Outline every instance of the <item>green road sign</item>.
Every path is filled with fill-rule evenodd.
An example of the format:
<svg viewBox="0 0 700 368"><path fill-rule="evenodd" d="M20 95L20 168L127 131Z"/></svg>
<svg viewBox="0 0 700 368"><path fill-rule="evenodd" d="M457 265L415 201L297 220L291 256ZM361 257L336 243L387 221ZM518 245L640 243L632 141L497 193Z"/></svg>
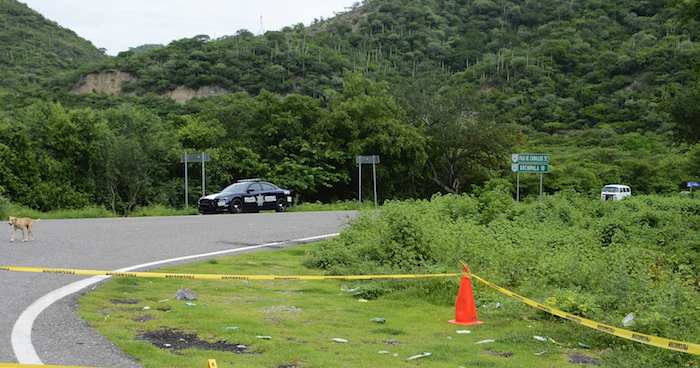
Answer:
<svg viewBox="0 0 700 368"><path fill-rule="evenodd" d="M527 163L548 164L549 162L549 154L529 153L521 153L519 154L512 154L512 163Z"/></svg>
<svg viewBox="0 0 700 368"><path fill-rule="evenodd" d="M549 173L549 164L522 163L513 163L511 166L512 171L516 173Z"/></svg>

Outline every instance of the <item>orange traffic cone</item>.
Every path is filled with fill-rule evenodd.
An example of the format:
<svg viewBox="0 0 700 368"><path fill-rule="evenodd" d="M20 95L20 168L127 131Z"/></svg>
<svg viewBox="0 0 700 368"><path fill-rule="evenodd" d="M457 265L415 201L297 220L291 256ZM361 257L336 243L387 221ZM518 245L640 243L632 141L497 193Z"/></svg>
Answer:
<svg viewBox="0 0 700 368"><path fill-rule="evenodd" d="M462 276L458 295L456 299L455 312L455 319L448 322L460 325L474 325L484 323L477 319L477 312L474 297L472 284L468 267L464 264L463 276Z"/></svg>

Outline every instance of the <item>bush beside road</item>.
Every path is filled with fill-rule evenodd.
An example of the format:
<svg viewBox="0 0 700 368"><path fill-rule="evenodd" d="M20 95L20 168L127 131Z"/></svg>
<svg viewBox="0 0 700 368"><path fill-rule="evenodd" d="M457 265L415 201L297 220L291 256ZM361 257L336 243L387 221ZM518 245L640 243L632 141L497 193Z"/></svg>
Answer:
<svg viewBox="0 0 700 368"><path fill-rule="evenodd" d="M379 211L365 211L337 239L293 250L255 254L168 269L184 273L343 274L430 273L458 271L460 259L469 263L472 271L514 291L584 317L621 327L625 318L630 330L695 343L700 333L698 313L700 250L700 200L680 197L638 196L618 202L603 202L567 192L538 201L515 203L505 187L496 182L474 195L435 196L431 201L399 201L386 203ZM194 332L211 340L222 339L250 345L259 354L222 356L223 361L238 365L369 366L383 365L400 366L408 355L426 351L434 354L421 360L424 366L494 365L528 367L564 366L578 354L613 367L642 366L648 367L697 366L697 357L638 344L588 329L529 308L477 285L477 302L484 325L471 328L470 338L453 335L458 328L445 322L453 316L453 305L458 285L458 279L437 281L307 282L303 281L220 283L114 280L83 299L81 314L127 352L147 362L178 365L171 354L136 339L137 332L162 326ZM146 312L142 308L170 298L179 287L190 287L203 297L195 306L167 303L170 313ZM119 307L109 301L121 298L138 298L139 306ZM264 311L280 307L302 309L303 314L284 310L270 314ZM199 351L185 351L187 357L199 361L205 354ZM375 317L387 318L387 325L373 326L369 320ZM334 337L348 339L353 345L339 345L329 340ZM381 345L392 338L404 342L397 346ZM149 322L134 322L144 315L155 318ZM274 336L270 341L258 341L257 336ZM485 339L495 339L495 343L474 344ZM545 345L533 336L547 337ZM238 329L220 331L231 324ZM402 359L388 360L396 352Z"/></svg>

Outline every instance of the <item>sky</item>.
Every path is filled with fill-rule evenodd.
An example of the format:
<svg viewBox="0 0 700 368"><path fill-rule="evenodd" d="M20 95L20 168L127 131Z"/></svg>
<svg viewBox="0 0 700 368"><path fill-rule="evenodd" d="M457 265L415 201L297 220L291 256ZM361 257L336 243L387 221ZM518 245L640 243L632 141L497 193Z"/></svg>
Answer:
<svg viewBox="0 0 700 368"><path fill-rule="evenodd" d="M350 6L359 0L247 0L46 0L20 0L49 19L75 32L80 36L90 41L98 48L106 48L109 55L114 55L129 48L145 44L166 44L173 40L205 34L213 38L234 34L238 29L246 29L256 34L260 34L262 17L262 31L276 30L299 23L309 24L316 18L328 18Z"/></svg>

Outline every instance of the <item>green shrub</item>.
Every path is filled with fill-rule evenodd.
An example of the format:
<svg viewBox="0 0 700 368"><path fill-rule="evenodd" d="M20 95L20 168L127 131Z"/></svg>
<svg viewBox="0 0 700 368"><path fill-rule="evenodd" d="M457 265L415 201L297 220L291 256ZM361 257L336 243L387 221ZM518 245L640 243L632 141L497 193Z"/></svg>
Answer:
<svg viewBox="0 0 700 368"><path fill-rule="evenodd" d="M197 209L192 207L188 208L184 208L178 209L160 204L153 204L151 205L137 208L137 209L129 214L130 217L162 216L175 216L190 215L194 215L198 214Z"/></svg>
<svg viewBox="0 0 700 368"><path fill-rule="evenodd" d="M1 196L0 197L0 218L3 219L7 218L9 215L8 211L10 207L10 202L5 197Z"/></svg>
<svg viewBox="0 0 700 368"><path fill-rule="evenodd" d="M537 201L515 203L504 186L493 185L470 195L436 195L429 201L388 202L378 211L364 212L337 238L324 244L307 255L306 264L334 274L405 273L459 271L459 260L465 260L475 273L520 293L585 317L616 325L630 312L637 314L634 330L676 339L694 341L700 334L700 310L696 307L700 296L698 287L700 268L700 200L687 197L637 196L618 202L601 202L568 191ZM456 279L443 282L374 282L361 284L359 295L374 299L386 293L398 293L430 300L436 303L453 303L457 285ZM593 334L596 346L613 348L616 357L622 354L631 358L643 353L648 365L662 367L678 361L687 362L689 358L640 348L637 344L627 343L599 334ZM484 302L490 293L478 293L478 302ZM545 317L541 312L531 312L536 316Z"/></svg>

